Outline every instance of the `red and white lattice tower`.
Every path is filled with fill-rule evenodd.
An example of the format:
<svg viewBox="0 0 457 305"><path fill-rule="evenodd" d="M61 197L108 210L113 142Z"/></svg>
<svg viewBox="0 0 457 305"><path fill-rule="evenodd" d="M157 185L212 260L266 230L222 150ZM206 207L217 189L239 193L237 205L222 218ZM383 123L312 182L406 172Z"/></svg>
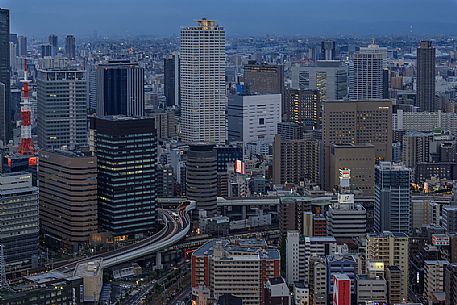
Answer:
<svg viewBox="0 0 457 305"><path fill-rule="evenodd" d="M32 112L31 105L29 97L29 81L27 77L27 63L25 58L24 61L24 79L20 81L23 83L21 98L21 140L18 149L18 153L21 155L31 155L36 153L36 149L33 144L32 140L31 129L31 116Z"/></svg>

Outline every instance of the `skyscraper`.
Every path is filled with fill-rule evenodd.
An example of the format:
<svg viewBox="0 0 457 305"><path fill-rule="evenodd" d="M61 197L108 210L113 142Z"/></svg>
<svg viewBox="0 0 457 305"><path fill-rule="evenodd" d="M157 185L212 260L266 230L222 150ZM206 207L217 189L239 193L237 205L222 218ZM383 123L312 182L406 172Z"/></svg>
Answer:
<svg viewBox="0 0 457 305"><path fill-rule="evenodd" d="M180 71L181 93L181 126L183 142L193 143L200 142L220 144L224 144L227 138L226 117L226 110L227 102L225 82L225 30L214 21L214 20L200 19L197 26L182 28L181 33L181 52Z"/></svg>
<svg viewBox="0 0 457 305"><path fill-rule="evenodd" d="M411 193L410 189L411 179L411 170L401 165L390 162L380 162L375 169L375 231L380 232L387 231L409 233L411 226Z"/></svg>
<svg viewBox="0 0 457 305"><path fill-rule="evenodd" d="M324 174L325 182L324 186L329 190L333 188L330 179L331 175L330 172L331 164L330 160L331 154L332 144L374 144L376 160L391 160L392 154L392 105L391 101L385 100L374 100L372 101L328 101L323 103L322 130L323 138L324 160Z"/></svg>
<svg viewBox="0 0 457 305"><path fill-rule="evenodd" d="M320 60L335 60L336 58L336 42L331 40L326 40L321 42L321 51Z"/></svg>
<svg viewBox="0 0 457 305"><path fill-rule="evenodd" d="M251 63L253 64L248 64L243 67L243 79L246 89L249 94L284 94L284 67L281 65L264 64Z"/></svg>
<svg viewBox="0 0 457 305"><path fill-rule="evenodd" d="M319 90L322 101L333 100L340 100L346 98L348 93L348 69L341 61L334 60L330 61L318 61L313 65L308 65L304 66L300 65L295 65L291 67L292 75L292 89L317 89Z"/></svg>
<svg viewBox="0 0 457 305"><path fill-rule="evenodd" d="M26 57L27 55L27 37L25 36L18 36L18 52L17 52L19 57Z"/></svg>
<svg viewBox="0 0 457 305"><path fill-rule="evenodd" d="M20 267L23 262L30 262L32 256L38 254L38 235L39 231L38 200L38 188L32 185L32 175L28 173L13 173L0 175L0 224L0 244L3 244L4 248L7 265L16 264Z"/></svg>
<svg viewBox="0 0 457 305"><path fill-rule="evenodd" d="M56 248L65 248L71 251L78 251L80 247L89 243L91 233L97 232L97 169L96 158L84 152L72 151L42 151L40 155L39 185L40 195L40 221L45 241Z"/></svg>
<svg viewBox="0 0 457 305"><path fill-rule="evenodd" d="M4 93L0 98L0 139L6 145L11 138L12 134L11 135L10 101L11 97L10 90L10 52L9 41L10 37L9 16L9 10L5 9L0 9L0 83L4 85Z"/></svg>
<svg viewBox="0 0 457 305"><path fill-rule="evenodd" d="M128 60L114 60L97 66L96 77L97 87L96 85L97 95L97 116L115 115L138 116L143 116L145 107L144 96L144 69L139 66L138 63L132 63Z"/></svg>
<svg viewBox="0 0 457 305"><path fill-rule="evenodd" d="M153 118L137 118L121 116L105 116L91 121L91 129L95 129L96 141L98 199L98 217L100 226L115 236L122 236L130 238L140 237L155 229L156 219L156 177L157 155L157 138Z"/></svg>
<svg viewBox="0 0 457 305"><path fill-rule="evenodd" d="M37 78L37 114L38 142L41 149L49 148L58 149L65 146L71 149L87 145L87 95L86 74L84 70L68 69L69 70L55 69L39 70Z"/></svg>
<svg viewBox="0 0 457 305"><path fill-rule="evenodd" d="M164 93L167 102L167 106L179 106L180 93L179 72L179 68L180 60L179 53L175 52L174 53L164 58Z"/></svg>
<svg viewBox="0 0 457 305"><path fill-rule="evenodd" d="M436 111L435 98L435 49L432 45L432 41L421 41L419 46L417 49L417 91L416 104L420 109L421 111L432 112Z"/></svg>
<svg viewBox="0 0 457 305"><path fill-rule="evenodd" d="M387 56L387 49L374 44L372 44L367 47L362 47L354 56L352 65L350 68L350 99L354 100L369 99L383 99L383 69L384 61Z"/></svg>
<svg viewBox="0 0 457 305"><path fill-rule="evenodd" d="M65 54L67 58L71 59L75 59L76 57L76 44L75 37L72 35L67 35L65 41Z"/></svg>
<svg viewBox="0 0 457 305"><path fill-rule="evenodd" d="M52 56L55 56L57 54L58 48L58 36L54 34L50 34L48 38L50 44L52 48Z"/></svg>

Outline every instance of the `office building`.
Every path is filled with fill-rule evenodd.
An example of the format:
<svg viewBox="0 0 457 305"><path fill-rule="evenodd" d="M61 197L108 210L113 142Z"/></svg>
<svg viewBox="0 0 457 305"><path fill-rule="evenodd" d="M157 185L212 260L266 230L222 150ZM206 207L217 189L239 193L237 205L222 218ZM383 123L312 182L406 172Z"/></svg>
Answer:
<svg viewBox="0 0 457 305"><path fill-rule="evenodd" d="M277 128L277 132L282 140L296 140L303 139L304 137L305 129L303 125L293 122L279 122Z"/></svg>
<svg viewBox="0 0 457 305"><path fill-rule="evenodd" d="M169 107L179 107L180 103L180 89L179 72L179 68L180 62L179 53L176 52L164 58L164 94L166 98L166 105Z"/></svg>
<svg viewBox="0 0 457 305"><path fill-rule="evenodd" d="M333 61L318 61L314 64L305 66L297 65L292 66L291 71L291 80L292 82L291 87L294 89L299 89L304 90L308 89L319 90L321 101L341 100L347 97L348 93L348 68L340 61L331 60Z"/></svg>
<svg viewBox="0 0 457 305"><path fill-rule="evenodd" d="M375 231L380 232L387 231L409 233L411 228L411 193L410 189L411 179L411 170L403 165L385 161L379 163L375 169Z"/></svg>
<svg viewBox="0 0 457 305"><path fill-rule="evenodd" d="M361 204L354 203L354 194L338 194L338 202L330 206L327 215L328 235L337 238L354 238L366 236L367 211Z"/></svg>
<svg viewBox="0 0 457 305"><path fill-rule="evenodd" d="M254 63L250 63L243 66L243 79L247 94L255 95L260 94L260 95L269 94L283 94L284 90L284 67L281 65L276 65L261 63L263 64Z"/></svg>
<svg viewBox="0 0 457 305"><path fill-rule="evenodd" d="M27 55L28 48L27 47L27 37L25 36L18 36L18 40L17 53L19 57L26 57Z"/></svg>
<svg viewBox="0 0 457 305"><path fill-rule="evenodd" d="M306 182L316 185L320 183L319 169L320 165L321 144L320 140L309 138L285 140L281 139L281 137L278 133L275 137L273 145L273 183L278 184L291 183L298 184Z"/></svg>
<svg viewBox="0 0 457 305"><path fill-rule="evenodd" d="M49 45L51 46L52 50L52 56L55 56L57 54L58 50L58 36L54 34L50 34L48 38Z"/></svg>
<svg viewBox="0 0 457 305"><path fill-rule="evenodd" d="M285 117L286 115L288 121L294 122L302 125L311 129L311 128L320 129L321 123L321 107L319 90L306 90L288 89L286 92L285 101L286 109L284 109Z"/></svg>
<svg viewBox="0 0 457 305"><path fill-rule="evenodd" d="M99 64L96 69L96 84L97 100L96 104L97 110L97 116L115 115L136 116L143 116L145 107L144 94L144 69L140 67L138 63L133 63L128 60L112 60L105 63Z"/></svg>
<svg viewBox="0 0 457 305"><path fill-rule="evenodd" d="M5 9L0 9L0 85L3 85L0 91L0 140L6 145L12 137L10 111L11 106L10 81L10 54L9 41L10 31L9 10Z"/></svg>
<svg viewBox="0 0 457 305"><path fill-rule="evenodd" d="M364 304L371 301L373 302L377 302L380 304L387 303L387 283L383 276L371 276L363 274L357 274L356 277L356 288L357 304ZM381 272L384 273L384 268Z"/></svg>
<svg viewBox="0 0 457 305"><path fill-rule="evenodd" d="M269 279L280 277L280 255L277 249L268 248L265 240L250 240L235 240L231 242L224 240L217 240L209 241L198 249L192 254L191 265L191 283L193 296L197 297L197 290L202 286L209 289L210 297L217 299L224 294L231 294L242 299L244 305L265 305L265 285Z"/></svg>
<svg viewBox="0 0 457 305"><path fill-rule="evenodd" d="M145 234L155 230L157 213L156 208L156 177L157 155L157 138L153 118L137 118L121 116L108 116L93 120L96 138L95 140L97 161L98 205L98 218L101 228L120 238L132 238L141 237Z"/></svg>
<svg viewBox="0 0 457 305"><path fill-rule="evenodd" d="M424 260L424 293L423 295L424 299L431 301L436 300L440 298L439 294L443 294L445 291L445 272L446 268L449 263L447 260Z"/></svg>
<svg viewBox="0 0 457 305"><path fill-rule="evenodd" d="M75 59L76 57L76 44L75 37L72 35L67 35L65 41L65 56L69 59Z"/></svg>
<svg viewBox="0 0 457 305"><path fill-rule="evenodd" d="M399 303L403 300L408 300L409 264L409 253L408 236L404 233L395 233L386 231L386 232L367 235L367 248L366 252L367 260L374 262L382 262L386 268L386 279L388 283L388 289L391 295L389 299L391 303L398 303L393 301L397 299L392 297L393 293L392 289L399 289ZM387 267L394 266L390 271ZM398 284L394 281L399 278ZM395 272L396 268L398 268L398 272Z"/></svg>
<svg viewBox="0 0 457 305"><path fill-rule="evenodd" d="M350 67L350 91L349 96L351 100L382 99L383 97L383 68L384 62L387 57L387 48L383 48L371 43L368 47L362 47L359 52L355 53L352 64Z"/></svg>
<svg viewBox="0 0 457 305"><path fill-rule="evenodd" d="M38 200L39 192L37 187L32 186L32 176L28 173L12 173L0 175L0 223L2 224L0 228L0 243L4 248L5 261L7 269L19 268L20 269L25 265L29 266L33 256L38 254L39 223L38 206Z"/></svg>
<svg viewBox="0 0 457 305"><path fill-rule="evenodd" d="M331 60L335 60L336 58L336 42L331 40L326 40L321 42L321 49L320 60L324 60L326 61Z"/></svg>
<svg viewBox="0 0 457 305"><path fill-rule="evenodd" d="M181 30L180 65L181 115L181 128L183 141L189 143L203 143L225 144L227 139L226 116L226 110L227 102L225 80L225 30L213 20L204 19L198 20L198 26L186 27Z"/></svg>
<svg viewBox="0 0 457 305"><path fill-rule="evenodd" d="M87 90L86 73L82 70L70 69L66 70L62 69L51 69L47 70L39 70L37 78L37 115L38 143L41 149L59 149L64 146L73 149L79 147L87 146Z"/></svg>
<svg viewBox="0 0 457 305"><path fill-rule="evenodd" d="M330 187L336 189L340 189L341 170L349 170L351 182L350 189L360 194L371 196L374 194L374 177L375 155L376 153L374 145L370 144L334 144L331 146L330 159Z"/></svg>
<svg viewBox="0 0 457 305"><path fill-rule="evenodd" d="M217 153L213 145L199 144L190 145L187 155L186 170L186 195L189 200L195 200L197 205L197 209L206 211L208 217L212 217L216 215L217 211Z"/></svg>
<svg viewBox="0 0 457 305"><path fill-rule="evenodd" d="M392 156L392 109L391 101L383 100L375 101L334 101L324 102L322 122L323 130L322 134L324 155L324 171L323 175L325 178L324 185L326 190L331 190L333 186L330 183L330 157L332 144L370 144L374 145L375 151L375 159L390 161Z"/></svg>
<svg viewBox="0 0 457 305"><path fill-rule="evenodd" d="M457 300L457 264L453 263L453 264L448 264L445 270L445 304L447 305L451 305L456 304Z"/></svg>
<svg viewBox="0 0 457 305"><path fill-rule="evenodd" d="M356 268L357 264L355 258L351 255L331 255L326 257L327 274L328 297L331 301L332 297L334 302L335 293L336 293L334 284L335 278L344 273L346 279L349 281L349 285L347 287L349 295L355 294L355 280Z"/></svg>
<svg viewBox="0 0 457 305"><path fill-rule="evenodd" d="M11 42L9 44L10 68L11 76L17 74L18 62L16 53L17 49L17 45Z"/></svg>
<svg viewBox="0 0 457 305"><path fill-rule="evenodd" d="M97 232L97 169L96 158L88 153L74 151L59 151L41 151L40 156L39 184L40 196L40 222L44 239L49 247L56 248L64 248L75 252L89 244L91 234Z"/></svg>
<svg viewBox="0 0 457 305"><path fill-rule="evenodd" d="M250 96L234 95L230 95L228 103L228 137L230 142L237 141L242 142L246 145L248 143L257 143L267 145L271 145L277 132L277 125L281 120L281 94L269 94L267 95L254 95Z"/></svg>
<svg viewBox="0 0 457 305"><path fill-rule="evenodd" d="M420 109L422 111L429 112L433 112L438 110L435 101L435 56L436 50L432 45L432 41L421 41L419 46L417 49L417 93L416 104Z"/></svg>

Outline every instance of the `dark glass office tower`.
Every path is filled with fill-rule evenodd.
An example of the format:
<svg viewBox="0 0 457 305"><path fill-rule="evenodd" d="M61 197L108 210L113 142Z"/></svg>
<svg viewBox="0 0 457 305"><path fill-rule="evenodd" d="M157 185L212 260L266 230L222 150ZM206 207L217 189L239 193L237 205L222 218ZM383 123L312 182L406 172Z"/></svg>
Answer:
<svg viewBox="0 0 457 305"><path fill-rule="evenodd" d="M75 59L76 57L76 44L75 37L72 35L68 35L66 36L65 45L65 54L67 58L71 59Z"/></svg>
<svg viewBox="0 0 457 305"><path fill-rule="evenodd" d="M153 118L136 118L121 116L108 116L101 118L97 118L91 121L91 128L95 129L97 165L98 171L97 177L98 187L98 209L99 225L104 229L110 232L115 236L125 236L130 238L141 237L143 234L154 230L156 222L156 190L157 138Z"/></svg>
<svg viewBox="0 0 457 305"><path fill-rule="evenodd" d="M143 116L144 112L144 69L139 67L138 63L132 63L127 60L118 60L98 65L96 73L97 91L97 116L115 115L138 116Z"/></svg>
<svg viewBox="0 0 457 305"><path fill-rule="evenodd" d="M54 57L57 53L58 49L58 36L54 34L50 34L48 38L49 40L49 44L51 45L52 49L52 54Z"/></svg>
<svg viewBox="0 0 457 305"><path fill-rule="evenodd" d="M335 60L336 58L336 45L335 41L330 40L326 40L321 42L321 51L320 60Z"/></svg>
<svg viewBox="0 0 457 305"><path fill-rule="evenodd" d="M416 105L420 108L421 111L433 112L437 110L435 103L435 49L432 45L432 41L421 41L420 45L417 49L417 101Z"/></svg>
<svg viewBox="0 0 457 305"><path fill-rule="evenodd" d="M167 106L179 106L179 56L176 52L164 58L164 93L166 100Z"/></svg>
<svg viewBox="0 0 457 305"><path fill-rule="evenodd" d="M5 93L0 96L0 140L6 143L11 139L10 98L10 58L9 49L10 51L9 42L10 37L9 28L9 10L5 9L0 9L0 81L4 86L4 90L0 91Z"/></svg>

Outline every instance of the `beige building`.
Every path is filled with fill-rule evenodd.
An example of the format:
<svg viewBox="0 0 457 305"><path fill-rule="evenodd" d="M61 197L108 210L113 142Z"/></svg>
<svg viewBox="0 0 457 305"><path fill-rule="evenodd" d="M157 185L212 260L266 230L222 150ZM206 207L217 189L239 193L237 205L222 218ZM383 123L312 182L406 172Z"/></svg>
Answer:
<svg viewBox="0 0 457 305"><path fill-rule="evenodd" d="M50 239L60 247L68 248L77 251L79 245L89 242L90 234L97 232L97 167L96 158L83 152L59 151L43 151L40 156L39 173L40 209L40 223L46 239Z"/></svg>
<svg viewBox="0 0 457 305"><path fill-rule="evenodd" d="M337 188L339 184L340 169L350 169L351 177L350 184L351 190L360 192L364 195L373 195L375 181L374 177L375 155L375 147L371 144L361 144L357 145L351 144L334 144L331 146L330 159L330 186L333 188Z"/></svg>
<svg viewBox="0 0 457 305"><path fill-rule="evenodd" d="M402 233L395 233L386 231L378 234L367 234L367 260L375 262L382 262L386 266L397 266L400 270L400 298L406 300L408 299L408 287L409 265L408 235ZM392 276L388 277L386 271L386 279L388 283Z"/></svg>
<svg viewBox="0 0 457 305"><path fill-rule="evenodd" d="M439 299L438 295L444 293L445 289L445 280L444 282L445 274L445 270L449 262L446 260L424 260L424 293L423 295L425 299L430 300Z"/></svg>
<svg viewBox="0 0 457 305"><path fill-rule="evenodd" d="M332 190L330 167L330 160L332 144L372 144L374 148L375 159L390 161L392 157L392 102L389 100L373 100L367 101L361 100L359 101L328 101L323 103L323 114L322 118L323 134L322 133L324 156L324 186L326 190Z"/></svg>

